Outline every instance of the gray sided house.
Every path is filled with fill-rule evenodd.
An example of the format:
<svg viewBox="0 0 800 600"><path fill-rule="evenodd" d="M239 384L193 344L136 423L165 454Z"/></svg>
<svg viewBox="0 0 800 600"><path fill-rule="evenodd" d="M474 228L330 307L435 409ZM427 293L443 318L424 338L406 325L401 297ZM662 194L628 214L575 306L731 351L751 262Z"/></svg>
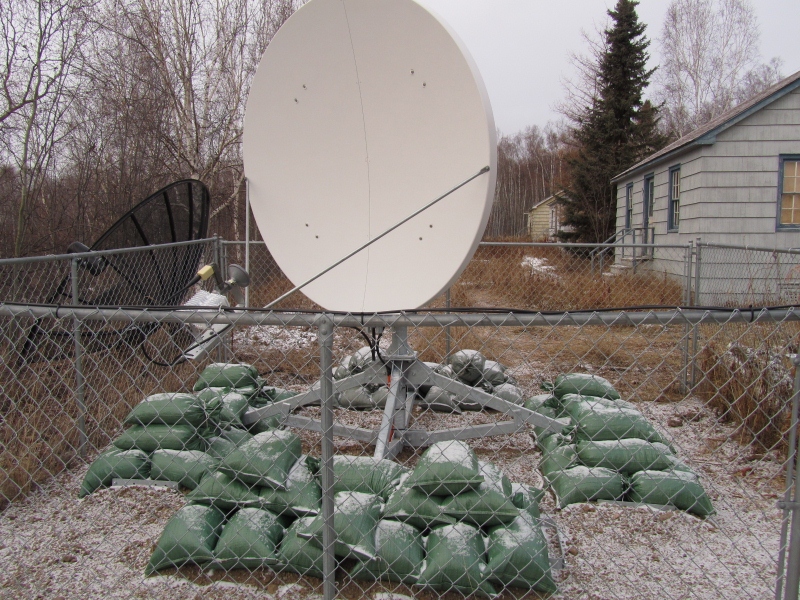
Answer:
<svg viewBox="0 0 800 600"><path fill-rule="evenodd" d="M800 72L797 72L749 100L730 110L638 163L612 180L617 186L616 241L644 243L684 245L699 238L704 242L776 249L800 248ZM684 268L680 261L660 259L657 249L648 267L682 276ZM622 253L617 251L617 263L621 262Z"/></svg>

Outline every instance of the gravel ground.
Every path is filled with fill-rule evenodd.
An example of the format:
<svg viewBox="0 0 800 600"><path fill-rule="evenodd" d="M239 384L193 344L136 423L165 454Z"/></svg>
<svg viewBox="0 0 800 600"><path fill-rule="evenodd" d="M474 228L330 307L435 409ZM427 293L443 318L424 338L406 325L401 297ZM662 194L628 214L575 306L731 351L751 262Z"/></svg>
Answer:
<svg viewBox="0 0 800 600"><path fill-rule="evenodd" d="M718 513L705 521L681 512L609 503L573 505L559 512L548 494L542 504L543 513L557 522L566 566L556 576L560 590L553 598L599 599L644 598L696 599L767 598L773 594L782 513L775 508L782 485L781 459L776 455L753 456L733 440L734 429L720 422L695 397L672 403L641 403L637 406L673 442L680 457L699 473ZM204 572L195 567L164 571L162 575L145 579L142 572L166 522L185 501L180 493L158 488L114 488L100 491L80 501L77 494L86 466L65 473L26 499L10 506L0 514L0 598L225 598L321 598L321 581L265 571ZM499 465L512 480L542 487L544 483L537 467L541 457L531 436L525 432L470 441L481 458ZM340 581L341 595L348 598L399 599L412 597L432 599L440 595L399 586ZM498 422L504 417L492 411L454 415L417 410L414 428L437 429ZM540 381L554 377L553 364L528 361L510 370L526 394L537 394ZM377 429L381 412L362 413L337 409L334 416L338 422ZM281 341L288 346L315 345L316 341L300 328ZM336 439L336 451L350 454L371 453L371 449L352 441ZM305 451L319 455L319 435L300 431ZM419 455L406 449L397 460L413 467ZM356 349L359 343L346 336L337 339L337 347ZM502 598L539 597L508 589ZM299 414L317 417L320 409L308 407ZM270 330L268 344L284 335ZM241 335L255 341L258 336L250 332Z"/></svg>
<svg viewBox="0 0 800 600"><path fill-rule="evenodd" d="M553 597L590 599L613 598L768 598L773 585L781 515L775 507L779 489L780 461L770 455L752 461L730 437L731 432L703 413L699 402L689 400L676 404L652 404L640 407L657 423L682 421L679 426L663 428L678 447L678 454L699 472L719 514L705 521L678 511L667 512L618 504L579 504L557 511L551 497L546 496L541 508L557 522L566 554L566 568L558 574L560 592ZM321 593L319 580L260 572L204 573L196 568L186 568L146 579L142 573L152 549L169 517L185 503L180 493L154 488L115 488L103 490L79 501L76 495L85 467L57 478L38 493L4 511L0 517L0 597L5 598L201 598L316 598ZM501 466L512 480L543 485L536 466L540 457L528 433L475 440L478 455ZM497 420L493 413L467 413L460 415L420 414L417 426L444 427ZM381 598L415 594L402 586L372 586L365 591L355 582L343 582L343 596ZM376 424L380 414L336 410L337 421L365 425ZM358 454L363 448L342 443L337 450ZM411 466L417 461L414 454L408 451L399 458ZM313 434L303 434L306 445L316 444ZM436 598L432 593L416 593L416 597ZM317 408L305 410L311 417ZM519 597L507 591L503 597Z"/></svg>

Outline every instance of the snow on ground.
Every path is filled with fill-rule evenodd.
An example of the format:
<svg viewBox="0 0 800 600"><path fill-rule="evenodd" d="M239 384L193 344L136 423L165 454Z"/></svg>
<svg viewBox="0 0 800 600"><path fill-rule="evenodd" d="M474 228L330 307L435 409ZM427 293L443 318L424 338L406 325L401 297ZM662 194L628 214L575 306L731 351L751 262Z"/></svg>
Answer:
<svg viewBox="0 0 800 600"><path fill-rule="evenodd" d="M547 259L545 258L530 256L525 256L521 262L521 266L529 268L532 272L551 275L554 274L555 267L547 264Z"/></svg>
<svg viewBox="0 0 800 600"><path fill-rule="evenodd" d="M775 507L780 491L781 461L777 455L751 456L734 439L734 428L723 424L695 397L672 403L638 403L638 407L674 445L678 455L698 473L719 514L704 520L679 511L666 512L618 504L580 504L558 511L550 494L542 501L543 514L555 520L564 543L566 568L557 575L559 591L553 598L601 599L654 598L696 599L765 598L772 594L782 515ZM319 580L261 571L204 572L195 566L167 572L147 579L142 572L166 522L185 503L181 494L160 488L117 488L102 490L80 501L76 494L86 469L85 465L56 478L35 494L0 512L0 598L217 598L228 600L257 597L271 599L320 598ZM541 456L528 430L514 435L489 437L469 442L481 458L498 464L512 481L543 487L538 465ZM284 344L292 348L316 345L316 334L308 328L242 328L239 342L254 346ZM495 412L467 412L459 415L416 410L413 427L433 430L499 422L505 418ZM395 585L343 582L342 597L382 599L414 597L432 599L439 595ZM539 384L556 376L551 362L536 363L530 358L509 369L527 396L539 392ZM381 411L361 412L336 409L335 422L378 429ZM336 356L345 356L363 345L361 338L345 331L335 339ZM371 453L372 448L337 437L335 451L350 454ZM304 451L319 455L319 434L302 431ZM419 455L406 449L397 460L413 468ZM299 414L319 418L319 407L306 407ZM505 591L501 598L521 598L521 592Z"/></svg>

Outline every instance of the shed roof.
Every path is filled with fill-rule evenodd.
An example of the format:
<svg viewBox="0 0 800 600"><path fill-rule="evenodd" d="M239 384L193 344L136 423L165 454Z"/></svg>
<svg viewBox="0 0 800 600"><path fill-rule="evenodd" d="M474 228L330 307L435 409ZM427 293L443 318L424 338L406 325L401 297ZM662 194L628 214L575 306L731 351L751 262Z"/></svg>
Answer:
<svg viewBox="0 0 800 600"><path fill-rule="evenodd" d="M535 209L545 205L551 204L556 201L565 197L566 195L564 191L559 191L547 197L535 204L530 208L528 212L535 210Z"/></svg>
<svg viewBox="0 0 800 600"><path fill-rule="evenodd" d="M800 70L782 80L746 101L734 107L651 155L613 178L611 182L616 182L639 171L680 154L696 146L713 144L716 140L716 135L787 94L800 87Z"/></svg>

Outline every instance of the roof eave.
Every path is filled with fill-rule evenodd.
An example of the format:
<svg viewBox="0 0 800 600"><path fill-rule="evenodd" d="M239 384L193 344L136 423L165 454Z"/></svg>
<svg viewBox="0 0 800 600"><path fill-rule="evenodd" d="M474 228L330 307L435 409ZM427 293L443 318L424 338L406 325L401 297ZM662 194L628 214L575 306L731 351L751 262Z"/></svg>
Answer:
<svg viewBox="0 0 800 600"><path fill-rule="evenodd" d="M616 183L621 180L651 169L657 165L699 146L713 145L716 141L718 134L724 131L786 95L800 87L800 78L785 86L742 112L738 113L708 132L667 153L627 170L611 179L611 183Z"/></svg>

